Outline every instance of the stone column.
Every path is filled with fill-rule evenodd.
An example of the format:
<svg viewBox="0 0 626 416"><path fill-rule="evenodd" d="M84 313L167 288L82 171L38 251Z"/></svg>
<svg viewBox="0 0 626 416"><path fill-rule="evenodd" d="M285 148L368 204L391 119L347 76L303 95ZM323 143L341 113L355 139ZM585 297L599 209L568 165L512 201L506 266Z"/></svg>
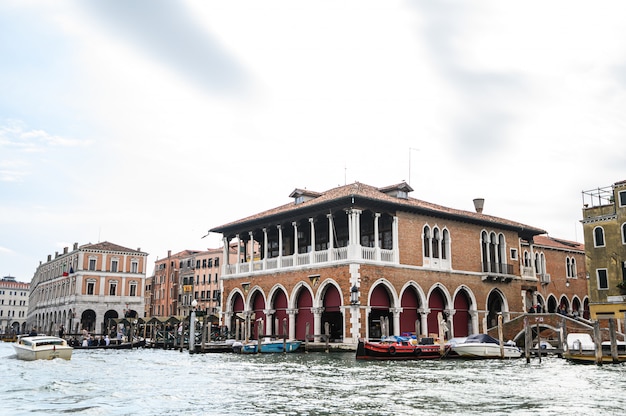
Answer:
<svg viewBox="0 0 626 416"><path fill-rule="evenodd" d="M268 250L268 237L267 228L264 227L262 230L263 232L263 240L264 238L263 245L263 270L267 270L266 262L267 264Z"/></svg>
<svg viewBox="0 0 626 416"><path fill-rule="evenodd" d="M279 223L277 226L278 234L279 253L278 254L278 263L277 267L280 268L282 267L283 244L283 240L282 227Z"/></svg>
<svg viewBox="0 0 626 416"><path fill-rule="evenodd" d="M390 312L392 313L393 317L393 321L394 331L393 335L398 336L400 336L400 313L401 313L403 309L401 308L390 308Z"/></svg>
<svg viewBox="0 0 626 416"><path fill-rule="evenodd" d="M253 232L251 231L247 234L249 234L249 242L250 246L249 250L250 250L249 254L250 258L250 262L249 267L250 267L249 272L253 272L254 252L254 241Z"/></svg>
<svg viewBox="0 0 626 416"><path fill-rule="evenodd" d="M311 232L310 239L311 244L310 259L310 263L313 264L315 259L315 243L316 245L315 238L315 222L314 218L309 218L310 226L310 234Z"/></svg>
<svg viewBox="0 0 626 416"><path fill-rule="evenodd" d="M447 314L447 318L443 318L447 321L446 322L449 330L447 336L448 334L448 338L454 337L455 330L454 327L454 322L453 317L456 311L455 309L448 309L443 311L445 312L443 313Z"/></svg>
<svg viewBox="0 0 626 416"><path fill-rule="evenodd" d="M349 219L348 223L349 231L349 241L348 258L353 259L359 259L362 257L360 247L360 217L361 211L357 209L351 209L348 211Z"/></svg>
<svg viewBox="0 0 626 416"><path fill-rule="evenodd" d="M235 270L235 273L238 274L240 273L240 268L241 258L240 260L241 252L241 242L240 235L236 233L236 238L238 242L237 247Z"/></svg>
<svg viewBox="0 0 626 416"><path fill-rule="evenodd" d="M319 335L322 334L322 314L324 310L324 307L314 307L310 309L314 317L313 334L310 335L315 335L313 342L320 342L320 340Z"/></svg>
<svg viewBox="0 0 626 416"><path fill-rule="evenodd" d="M380 254L379 229L379 219L381 215L380 213L375 213L374 218L374 235L375 259L377 261L381 261Z"/></svg>
<svg viewBox="0 0 626 416"><path fill-rule="evenodd" d="M471 327L469 330L469 335L475 334L478 333L478 311L474 310L470 310L469 312L471 319Z"/></svg>
<svg viewBox="0 0 626 416"><path fill-rule="evenodd" d="M333 218L332 214L327 214L326 216L328 220L328 250L329 254L328 259L330 261L335 260L332 258L334 246L334 233Z"/></svg>
<svg viewBox="0 0 626 416"><path fill-rule="evenodd" d="M398 264L399 264L400 261L399 256L400 247L399 249L399 243L398 228L399 230L398 221L398 217L394 215L392 225L392 243L393 247L392 247L394 258L394 262Z"/></svg>
<svg viewBox="0 0 626 416"><path fill-rule="evenodd" d="M264 331L265 331L265 334L269 336L274 335L273 327L274 325L274 316L277 310L273 309L266 309L262 312L264 312L266 319Z"/></svg>
<svg viewBox="0 0 626 416"><path fill-rule="evenodd" d="M289 309L286 311L288 315L288 323L289 323L288 327L289 339L292 340L296 338L296 316L299 310L295 309ZM282 325L282 322L279 324Z"/></svg>
<svg viewBox="0 0 626 416"><path fill-rule="evenodd" d="M297 265L298 245L298 229L297 222L293 221L292 224L294 231L294 262L293 266Z"/></svg>
<svg viewBox="0 0 626 416"><path fill-rule="evenodd" d="M432 311L428 308L419 308L418 312L420 316L420 326L422 334L419 334L428 337L429 332L428 323L428 314Z"/></svg>

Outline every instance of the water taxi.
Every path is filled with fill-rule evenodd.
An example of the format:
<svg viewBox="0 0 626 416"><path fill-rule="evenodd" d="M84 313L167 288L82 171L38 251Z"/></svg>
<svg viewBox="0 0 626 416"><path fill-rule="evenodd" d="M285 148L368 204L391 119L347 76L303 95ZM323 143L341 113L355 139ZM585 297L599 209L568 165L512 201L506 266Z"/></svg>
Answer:
<svg viewBox="0 0 626 416"><path fill-rule="evenodd" d="M31 361L41 359L48 360L58 358L69 360L71 359L73 348L69 346L65 340L61 338L53 336L37 335L35 336L27 336L19 337L17 342L13 344L18 359Z"/></svg>

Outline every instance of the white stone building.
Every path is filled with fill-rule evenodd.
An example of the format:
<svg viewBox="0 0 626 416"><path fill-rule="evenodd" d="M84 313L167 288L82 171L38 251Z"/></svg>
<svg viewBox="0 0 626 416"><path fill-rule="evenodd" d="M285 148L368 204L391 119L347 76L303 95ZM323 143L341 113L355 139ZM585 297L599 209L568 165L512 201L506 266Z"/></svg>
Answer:
<svg viewBox="0 0 626 416"><path fill-rule="evenodd" d="M66 247L62 253L56 253L53 259L50 254L45 263L40 263L31 282L31 290L28 304L27 324L29 328L36 327L41 332L56 333L62 324L68 333L77 333L83 329L102 335L111 324L111 319L125 317L144 317L144 297L147 253L127 248L108 242L79 246L75 243L72 252Z"/></svg>
<svg viewBox="0 0 626 416"><path fill-rule="evenodd" d="M28 303L29 284L16 281L15 277L9 276L0 279L0 333L7 334L18 334L24 332L25 328Z"/></svg>

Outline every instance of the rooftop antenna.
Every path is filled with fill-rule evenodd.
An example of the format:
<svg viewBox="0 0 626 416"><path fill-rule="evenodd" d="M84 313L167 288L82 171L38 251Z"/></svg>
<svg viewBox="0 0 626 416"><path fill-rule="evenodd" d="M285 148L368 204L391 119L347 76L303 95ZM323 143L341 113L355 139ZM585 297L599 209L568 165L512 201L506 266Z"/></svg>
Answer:
<svg viewBox="0 0 626 416"><path fill-rule="evenodd" d="M409 165L408 182L409 186L411 183L411 151L418 151L421 149L409 147Z"/></svg>

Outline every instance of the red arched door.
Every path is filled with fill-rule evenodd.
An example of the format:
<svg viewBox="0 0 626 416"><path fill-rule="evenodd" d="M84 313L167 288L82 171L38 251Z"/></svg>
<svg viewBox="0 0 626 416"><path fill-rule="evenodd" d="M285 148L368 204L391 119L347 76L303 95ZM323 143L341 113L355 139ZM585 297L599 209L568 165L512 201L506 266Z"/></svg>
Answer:
<svg viewBox="0 0 626 416"><path fill-rule="evenodd" d="M416 320L421 325L421 319L420 321L418 310L420 306L418 293L413 287L409 287L404 292L401 298L401 305L402 311L400 315L400 334L413 333L416 331ZM421 327L419 332L422 332ZM420 334L416 334L418 337Z"/></svg>
<svg viewBox="0 0 626 416"><path fill-rule="evenodd" d="M273 319L275 321L271 323L269 321L267 324L267 328L266 332L269 333L269 325L272 325L272 333L276 335L283 335L283 321L287 322L287 337L288 335L288 319L287 310L288 306L286 294L282 290L278 290L273 296L272 307L275 311Z"/></svg>
<svg viewBox="0 0 626 416"><path fill-rule="evenodd" d="M324 310L322 314L322 332L326 331L326 323L328 323L329 333L331 340L340 340L343 336L343 316L341 312L341 304L342 306L341 296L337 288L332 285L328 285L323 297L323 302Z"/></svg>
<svg viewBox="0 0 626 416"><path fill-rule="evenodd" d="M445 308L445 297L442 291L438 287L431 292L428 301L428 306L430 310L427 319L428 330L428 334L436 334L437 337L439 333L439 323L438 314L443 312Z"/></svg>
<svg viewBox="0 0 626 416"><path fill-rule="evenodd" d="M471 317L469 312L470 306L470 301L469 297L465 291L461 289L457 294L454 300L454 306L455 312L453 316L454 337L467 337L471 332Z"/></svg>
<svg viewBox="0 0 626 416"><path fill-rule="evenodd" d="M393 319L389 310L391 306L391 302L389 294L384 285L378 284L371 293L370 302L371 311L370 311L368 324L369 326L369 338L374 339L379 338L383 335L381 329L381 318L386 318L389 322L389 333L390 335L394 333L393 326Z"/></svg>
<svg viewBox="0 0 626 416"><path fill-rule="evenodd" d="M265 306L265 302L262 295L260 291L256 291L252 299L252 310L254 314L254 319L251 323L252 327L251 330L252 338L258 339L260 335L263 335L267 333L266 327L267 323L266 321L266 317L264 313ZM260 327L260 319L264 323L261 329L264 333L259 333Z"/></svg>
<svg viewBox="0 0 626 416"><path fill-rule="evenodd" d="M309 335L314 335L314 318L311 309L313 305L312 298L308 290L302 289L298 292L296 306L298 310L296 317L296 339L304 341L306 333L306 323L309 323Z"/></svg>

